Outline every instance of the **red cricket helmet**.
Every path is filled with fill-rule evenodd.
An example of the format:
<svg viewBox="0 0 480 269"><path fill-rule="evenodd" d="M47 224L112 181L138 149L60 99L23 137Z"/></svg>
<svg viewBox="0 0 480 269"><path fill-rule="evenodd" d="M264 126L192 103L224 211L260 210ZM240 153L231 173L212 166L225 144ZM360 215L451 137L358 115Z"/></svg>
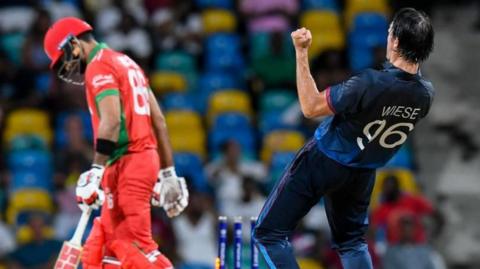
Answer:
<svg viewBox="0 0 480 269"><path fill-rule="evenodd" d="M47 55L51 61L50 68L53 68L54 66L63 54L62 46L68 41L71 36L77 37L83 33L94 30L87 22L80 19L73 17L65 17L55 22L48 30L44 38L44 50Z"/></svg>

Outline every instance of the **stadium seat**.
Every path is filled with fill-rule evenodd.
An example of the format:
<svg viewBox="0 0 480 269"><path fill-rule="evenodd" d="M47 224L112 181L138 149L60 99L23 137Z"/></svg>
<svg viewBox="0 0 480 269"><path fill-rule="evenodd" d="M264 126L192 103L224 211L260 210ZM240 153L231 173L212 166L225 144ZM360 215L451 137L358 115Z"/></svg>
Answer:
<svg viewBox="0 0 480 269"><path fill-rule="evenodd" d="M49 117L47 113L41 110L33 109L19 109L10 113L7 117L6 122L6 126L4 134L4 142L8 143L12 141L13 138L19 135L36 135L40 137L46 141L46 143L51 144L53 136L49 121Z"/></svg>
<svg viewBox="0 0 480 269"><path fill-rule="evenodd" d="M220 89L227 89L234 88L238 89L243 87L238 78L230 73L220 72L207 72L202 74L198 82L197 91L205 93L212 93Z"/></svg>
<svg viewBox="0 0 480 269"><path fill-rule="evenodd" d="M260 96L260 110L262 113L273 112L282 112L289 108L293 103L297 101L296 93L292 90L285 90L280 89L276 90L268 90Z"/></svg>
<svg viewBox="0 0 480 269"><path fill-rule="evenodd" d="M234 1L232 0L195 0L195 4L198 8L202 9L209 8L231 9L233 9L234 5Z"/></svg>
<svg viewBox="0 0 480 269"><path fill-rule="evenodd" d="M390 12L389 4L387 0L347 0L346 2L344 14L346 28L351 28L354 20L356 16L360 13L367 12L374 12L382 14L388 16Z"/></svg>
<svg viewBox="0 0 480 269"><path fill-rule="evenodd" d="M208 186L203 168L203 164L201 158L197 155L189 153L175 153L174 156L175 167L177 172L179 176L187 177L192 180L187 184L191 184L197 191L208 191Z"/></svg>
<svg viewBox="0 0 480 269"><path fill-rule="evenodd" d="M182 92L187 90L187 82L185 77L181 73L164 71L159 71L152 74L150 79L152 88L155 93L160 94L164 94L170 92Z"/></svg>
<svg viewBox="0 0 480 269"><path fill-rule="evenodd" d="M388 28L388 23L387 19L384 14L370 12L360 13L354 18L353 24L349 32L364 31L383 32L387 32Z"/></svg>
<svg viewBox="0 0 480 269"><path fill-rule="evenodd" d="M163 111L178 110L185 110L196 111L197 109L196 105L194 102L195 97L187 93L172 93L164 95L161 101Z"/></svg>
<svg viewBox="0 0 480 269"><path fill-rule="evenodd" d="M7 209L7 222L10 224L15 224L17 217L21 212L30 211L37 211L49 214L53 212L53 205L50 194L44 190L36 189L23 189L12 193L9 200L9 206Z"/></svg>
<svg viewBox="0 0 480 269"><path fill-rule="evenodd" d="M52 178L51 174L47 177L48 173L45 171L39 171L41 172L33 171L17 171L12 173L11 180L12 180L9 187L9 191L17 191L22 189L31 188L41 189L45 191L52 191ZM49 170L51 167L46 167L42 170ZM43 169L38 167L36 168Z"/></svg>
<svg viewBox="0 0 480 269"><path fill-rule="evenodd" d="M339 15L335 12L327 10L309 10L311 11L306 11L301 15L300 20L300 26L305 27L313 32L342 32L342 29Z"/></svg>
<svg viewBox="0 0 480 269"><path fill-rule="evenodd" d="M375 184L372 194L371 199L370 206L372 210L378 205L380 201L380 197L384 180L391 175L398 177L400 189L405 192L414 193L418 193L419 189L416 182L413 174L410 170L402 169L378 169L377 172Z"/></svg>
<svg viewBox="0 0 480 269"><path fill-rule="evenodd" d="M229 140L234 140L239 144L242 151L242 155L247 158L255 158L256 140L255 133L252 128L234 129L230 128L226 129L216 128L212 128L209 133L209 151L213 160L221 154L221 146Z"/></svg>
<svg viewBox="0 0 480 269"><path fill-rule="evenodd" d="M204 46L206 54L215 54L219 52L232 53L237 53L241 52L242 47L241 46L241 38L238 34L228 33L216 33L218 34L213 34L205 38L205 46Z"/></svg>
<svg viewBox="0 0 480 269"><path fill-rule="evenodd" d="M228 10L222 9L207 9L202 12L202 17L203 29L205 34L211 34L221 32L231 32L235 31L237 24L236 18L232 12Z"/></svg>
<svg viewBox="0 0 480 269"><path fill-rule="evenodd" d="M303 146L305 142L305 138L300 132L294 131L287 131L284 130L280 131L274 131L268 134L264 138L263 147L261 153L261 158L264 163L268 164L271 160L272 154L276 152L288 152L297 151Z"/></svg>
<svg viewBox="0 0 480 269"><path fill-rule="evenodd" d="M4 32L1 36L0 39L1 44L0 45L2 47L6 54L9 60L13 62L16 65L20 65L20 64L22 60L22 44L24 44L25 36L25 34L21 32L13 33L8 33L8 34Z"/></svg>
<svg viewBox="0 0 480 269"><path fill-rule="evenodd" d="M166 123L169 131L174 132L186 130L189 131L203 131L201 116L195 112L191 111L183 110L173 110L165 113Z"/></svg>
<svg viewBox="0 0 480 269"><path fill-rule="evenodd" d="M213 128L226 129L237 129L252 128L252 126L249 118L247 115L238 113L223 113L218 115L215 119L213 126Z"/></svg>
<svg viewBox="0 0 480 269"><path fill-rule="evenodd" d="M18 135L20 136L15 136L10 142L8 145L7 149L10 153L11 152L26 150L39 150L44 151L48 150L48 145L47 145L45 140L38 136L34 135Z"/></svg>
<svg viewBox="0 0 480 269"><path fill-rule="evenodd" d="M179 50L177 51L165 52L158 55L155 59L155 69L165 71L173 71L185 74L191 72L196 72L197 68L196 67L196 61L195 57L183 51Z"/></svg>
<svg viewBox="0 0 480 269"><path fill-rule="evenodd" d="M172 149L177 153L191 153L200 156L203 160L206 156L205 137L205 133L201 130L193 130L183 129L185 130L174 131L176 132L171 131L169 132L171 144L172 144Z"/></svg>
<svg viewBox="0 0 480 269"><path fill-rule="evenodd" d="M252 116L252 110L250 98L248 94L242 91L236 90L225 90L213 94L211 97L209 102L208 119L209 124L212 124L214 121L216 116L222 113L231 112L235 112L244 114L248 116Z"/></svg>
<svg viewBox="0 0 480 269"><path fill-rule="evenodd" d="M316 259L308 258L299 258L298 260L298 264L300 268L305 269L323 269L326 268L321 265Z"/></svg>
<svg viewBox="0 0 480 269"><path fill-rule="evenodd" d="M93 131L89 112L85 110L80 110L73 112L63 112L57 115L55 122L55 147L61 148L68 143L67 139L67 135L65 131L66 120L71 116L76 116L80 117L82 123L83 131L83 136L87 141L91 141L93 138Z"/></svg>
<svg viewBox="0 0 480 269"><path fill-rule="evenodd" d="M226 72L232 72L243 76L245 69L245 64L243 56L239 50L239 52L219 51L215 53L207 53L205 56L204 68L209 71Z"/></svg>
<svg viewBox="0 0 480 269"><path fill-rule="evenodd" d="M272 190L274 187L276 183L281 177L283 173L291 162L295 157L296 153L296 152L291 151L291 152L286 151L288 152L279 152L273 153L269 167L269 180L266 185L268 191Z"/></svg>
<svg viewBox="0 0 480 269"><path fill-rule="evenodd" d="M353 71L359 71L365 68L372 66L374 61L374 49L378 47L381 48L385 47L387 42L387 31L357 31L350 33L349 38L349 60L350 66Z"/></svg>
<svg viewBox="0 0 480 269"><path fill-rule="evenodd" d="M13 187L20 187L24 184L39 184L39 186L44 187L48 190L50 189L50 183L52 175L52 159L49 152L38 150L25 150L21 151L17 151L11 152L8 156L8 167L11 172L14 173L13 180ZM38 182L38 181L47 180L47 182Z"/></svg>
<svg viewBox="0 0 480 269"><path fill-rule="evenodd" d="M295 123L295 124L285 122L283 118L282 117L281 111L273 111L269 112L261 113L259 118L259 122L258 124L261 135L264 135L273 131L280 130L294 130L298 129L299 125L299 123Z"/></svg>
<svg viewBox="0 0 480 269"><path fill-rule="evenodd" d="M338 12L339 10L337 0L303 0L302 2L302 6L304 10L315 10L313 9L322 10L326 10Z"/></svg>
<svg viewBox="0 0 480 269"><path fill-rule="evenodd" d="M312 59L324 52L328 50L342 50L345 46L345 37L343 32L337 31L328 31L324 32L312 32L312 36L313 38L309 54L309 58Z"/></svg>
<svg viewBox="0 0 480 269"><path fill-rule="evenodd" d="M408 145L409 144L404 144L390 160L384 167L385 168L398 168L411 170L414 169L414 162L413 158L412 153Z"/></svg>

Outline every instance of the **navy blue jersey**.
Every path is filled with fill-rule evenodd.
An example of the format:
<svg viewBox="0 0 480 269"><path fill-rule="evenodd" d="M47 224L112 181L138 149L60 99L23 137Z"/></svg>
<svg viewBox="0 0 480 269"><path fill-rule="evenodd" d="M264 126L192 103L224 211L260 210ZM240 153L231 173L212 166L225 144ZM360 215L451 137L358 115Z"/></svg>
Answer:
<svg viewBox="0 0 480 269"><path fill-rule="evenodd" d="M377 168L383 166L396 152L405 141L417 122L427 115L431 105L434 91L431 83L423 78L419 74L413 75L399 69L388 63L382 71L368 69L344 82L326 89L327 99L330 108L335 114L322 122L315 132L315 136L319 149L330 158L346 166L364 168Z"/></svg>

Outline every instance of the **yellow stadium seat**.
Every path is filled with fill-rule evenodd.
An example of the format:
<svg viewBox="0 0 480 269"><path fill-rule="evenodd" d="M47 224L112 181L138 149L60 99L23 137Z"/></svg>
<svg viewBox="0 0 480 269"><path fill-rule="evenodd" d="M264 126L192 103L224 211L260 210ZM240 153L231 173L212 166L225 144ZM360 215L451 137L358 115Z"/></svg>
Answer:
<svg viewBox="0 0 480 269"><path fill-rule="evenodd" d="M176 72L160 71L153 74L150 79L152 88L156 94L161 94L171 92L182 92L186 90L188 85L186 78L181 74Z"/></svg>
<svg viewBox="0 0 480 269"><path fill-rule="evenodd" d="M313 58L319 55L327 50L342 50L345 46L345 38L343 32L332 31L328 32L312 32L312 36L313 38L309 53L309 58Z"/></svg>
<svg viewBox="0 0 480 269"><path fill-rule="evenodd" d="M173 132L169 132L171 145L174 152L187 152L199 155L200 157L205 158L206 154L205 133L202 131L196 130L198 131L190 130L181 130Z"/></svg>
<svg viewBox="0 0 480 269"><path fill-rule="evenodd" d="M210 34L218 32L231 32L235 31L237 24L236 18L233 13L227 10L219 9L208 9L202 12L202 17L203 29L206 34Z"/></svg>
<svg viewBox="0 0 480 269"><path fill-rule="evenodd" d="M283 130L279 131L274 131L268 134L264 138L264 144L261 153L261 158L265 163L269 163L274 152L294 152L299 150L303 146L305 142L305 138L300 132L294 131L286 131Z"/></svg>
<svg viewBox="0 0 480 269"><path fill-rule="evenodd" d="M305 269L324 269L324 268L317 260L309 258L298 258L297 261L300 268Z"/></svg>
<svg viewBox="0 0 480 269"><path fill-rule="evenodd" d="M201 116L197 113L191 111L183 110L174 110L166 113L165 115L167 126L170 132L174 132L178 130L203 130Z"/></svg>
<svg viewBox="0 0 480 269"><path fill-rule="evenodd" d="M49 117L47 113L41 110L33 109L18 109L9 114L6 120L6 124L4 136L4 142L9 143L15 137L19 135L36 135L43 139L46 143L50 144L52 142L53 134L50 125L49 121Z"/></svg>
<svg viewBox="0 0 480 269"><path fill-rule="evenodd" d="M397 177L399 181L399 185L401 190L405 192L412 193L418 193L419 189L414 177L413 173L409 170L401 169L381 169L377 171L375 184L372 193L371 199L370 206L372 210L378 206L383 185L384 181L388 176L393 175Z"/></svg>
<svg viewBox="0 0 480 269"><path fill-rule="evenodd" d="M10 196L9 206L7 209L7 222L10 224L14 224L17 216L19 212L33 210L48 213L53 213L53 205L52 200L48 192L43 190L33 189L23 189L13 193L11 197Z"/></svg>
<svg viewBox="0 0 480 269"><path fill-rule="evenodd" d="M339 16L336 12L323 10L310 10L312 11L307 11L302 14L300 20L300 26L305 27L311 31L320 32L328 32L333 31L338 32L342 32L341 22Z"/></svg>
<svg viewBox="0 0 480 269"><path fill-rule="evenodd" d="M389 5L387 0L347 0L344 16L345 20L345 25L349 30L352 25L353 21L356 15L363 12L375 12L380 13L386 16L390 15L390 10Z"/></svg>
<svg viewBox="0 0 480 269"><path fill-rule="evenodd" d="M229 112L235 112L244 114L248 116L252 116L252 110L251 101L249 95L242 91L233 89L229 90L220 91L212 95L209 101L209 107L207 115L210 126L214 121L216 116L222 113Z"/></svg>

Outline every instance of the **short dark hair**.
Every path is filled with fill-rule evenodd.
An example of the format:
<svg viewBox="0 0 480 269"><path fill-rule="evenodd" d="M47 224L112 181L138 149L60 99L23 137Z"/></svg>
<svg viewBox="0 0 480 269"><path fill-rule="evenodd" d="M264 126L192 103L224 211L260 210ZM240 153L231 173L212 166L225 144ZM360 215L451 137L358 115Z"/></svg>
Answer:
<svg viewBox="0 0 480 269"><path fill-rule="evenodd" d="M423 11L420 11L413 8L403 8L396 13L393 19L391 28L393 37L398 38L398 49L401 56L407 61L417 63L426 60L433 50L434 42L434 32L433 27L429 18Z"/></svg>
<svg viewBox="0 0 480 269"><path fill-rule="evenodd" d="M92 31L89 31L85 32L77 36L77 39L87 42L94 40L93 32Z"/></svg>

